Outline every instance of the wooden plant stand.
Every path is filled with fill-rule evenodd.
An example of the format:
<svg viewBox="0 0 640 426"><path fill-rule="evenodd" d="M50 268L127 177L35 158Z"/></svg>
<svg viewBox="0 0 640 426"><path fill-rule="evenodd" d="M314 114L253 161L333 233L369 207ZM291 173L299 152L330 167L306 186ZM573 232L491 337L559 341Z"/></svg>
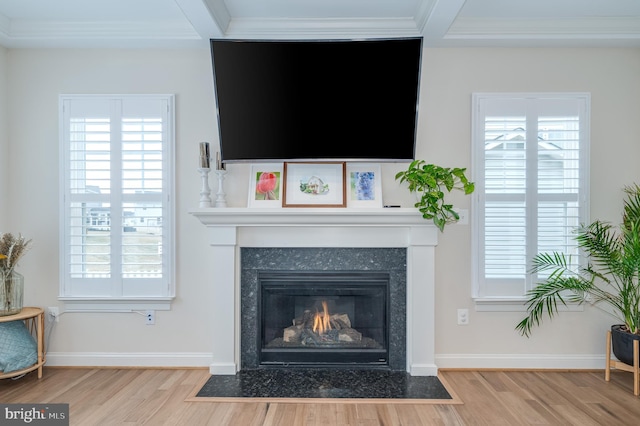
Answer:
<svg viewBox="0 0 640 426"><path fill-rule="evenodd" d="M633 340L633 357L634 365L632 366L622 362L611 359L612 346L611 341L611 331L607 331L607 344L606 357L605 380L610 382L610 369L613 368L624 371L633 373L634 389L634 395L636 396L640 395L640 360L639 356L640 352L640 340Z"/></svg>

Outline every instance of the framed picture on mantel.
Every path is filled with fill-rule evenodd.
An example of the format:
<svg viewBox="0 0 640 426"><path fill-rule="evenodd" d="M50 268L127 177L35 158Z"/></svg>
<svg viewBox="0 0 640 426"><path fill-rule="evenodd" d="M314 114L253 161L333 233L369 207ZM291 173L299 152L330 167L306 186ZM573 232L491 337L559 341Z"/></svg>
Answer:
<svg viewBox="0 0 640 426"><path fill-rule="evenodd" d="M284 170L283 207L346 207L346 162L284 162Z"/></svg>
<svg viewBox="0 0 640 426"><path fill-rule="evenodd" d="M347 164L347 189L348 193L347 202L347 207L356 208L382 208L381 168L380 164L356 163Z"/></svg>
<svg viewBox="0 0 640 426"><path fill-rule="evenodd" d="M247 206L251 208L261 208L282 207L282 186L283 167L282 163L275 163L273 164L254 164L250 166L249 193Z"/></svg>

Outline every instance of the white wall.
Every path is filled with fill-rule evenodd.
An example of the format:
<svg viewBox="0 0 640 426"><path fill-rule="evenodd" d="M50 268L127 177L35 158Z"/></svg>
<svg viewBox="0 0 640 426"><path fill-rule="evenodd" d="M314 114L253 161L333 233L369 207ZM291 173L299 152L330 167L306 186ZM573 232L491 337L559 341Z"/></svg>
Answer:
<svg viewBox="0 0 640 426"><path fill-rule="evenodd" d="M619 222L623 195L621 189L624 185L640 181L640 170L636 164L640 154L640 49L434 49L426 51L424 63L419 156L440 163L470 165L470 93L477 92L575 91L591 93L591 217ZM513 330L524 313L476 312L469 296L471 265L469 254L470 233L467 226L450 227L441 237L436 252L436 342L437 364L441 367L483 366L488 367L515 367L523 364L545 366L549 357L560 368L592 366L594 361L603 368L605 333L613 319L588 306L585 312L562 314L533 331L532 338L526 339ZM457 326L456 308L470 308L470 322L469 326ZM506 360L491 354L506 354Z"/></svg>
<svg viewBox="0 0 640 426"><path fill-rule="evenodd" d="M217 139L209 50L53 50L21 49L8 51L5 59L0 49L0 96L4 65L8 68L7 110L11 148L12 182L0 208L0 229L5 205L12 205L11 232L21 232L34 240L32 251L21 261L20 270L26 276L25 305L58 306L58 94L63 93L176 93L177 122L177 297L170 312L157 312L156 326L145 326L142 315L65 313L53 330L49 344L49 364L209 365L215 327L233 326L208 322L208 301L215 297L210 288L216 272L210 269L208 240L202 225L188 211L198 206L200 180L196 170L199 141L210 141L215 152ZM619 221L622 186L640 180L637 161L640 156L640 49L482 49L426 49L424 58L417 157L443 165L470 167L470 101L472 92L517 91L576 91L592 93L592 178L591 185L592 217ZM564 367L563 360L603 362L604 334L612 320L594 309L563 315L535 330L532 339L523 338L513 330L523 313L476 313L470 295L470 226L458 225L446 228L436 251L436 361L440 367L471 366L530 366L528 358L549 358L552 365ZM246 206L248 168L243 165L231 165L225 186L229 206ZM411 206L412 199L392 178L403 164L384 164L383 201ZM470 325L456 326L456 308L470 308ZM458 206L469 209L470 197L455 195ZM0 146L2 150L2 106L4 97L0 97Z"/></svg>
<svg viewBox="0 0 640 426"><path fill-rule="evenodd" d="M0 232L5 232L8 226L6 216L8 196L7 191L7 185L1 184L7 182L9 174L8 165L8 134L7 111L8 100L7 99L7 51L4 47L0 46Z"/></svg>

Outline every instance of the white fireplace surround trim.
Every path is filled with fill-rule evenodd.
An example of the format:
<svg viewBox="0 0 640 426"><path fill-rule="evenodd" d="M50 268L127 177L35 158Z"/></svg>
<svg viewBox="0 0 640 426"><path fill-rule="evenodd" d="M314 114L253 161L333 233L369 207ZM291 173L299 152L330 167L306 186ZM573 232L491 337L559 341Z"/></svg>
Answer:
<svg viewBox="0 0 640 426"><path fill-rule="evenodd" d="M424 219L416 209L410 208L355 209L349 208L288 208L272 209L236 208L207 208L189 211L207 227L211 249L212 268L215 272L213 282L215 296L211 308L211 321L215 324L222 324L234 317L234 327L216 327L212 337L213 357L210 367L211 374L233 375L240 369L240 247L362 247L407 248L407 372L415 376L436 376L438 370L435 364L435 248L437 244L438 230L431 222Z"/></svg>

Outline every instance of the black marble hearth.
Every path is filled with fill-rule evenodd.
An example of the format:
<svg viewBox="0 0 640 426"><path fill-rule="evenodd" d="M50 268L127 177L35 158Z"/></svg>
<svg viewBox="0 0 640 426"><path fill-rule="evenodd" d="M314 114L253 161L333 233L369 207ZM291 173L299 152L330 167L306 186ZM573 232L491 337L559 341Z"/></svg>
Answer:
<svg viewBox="0 0 640 426"><path fill-rule="evenodd" d="M195 397L240 398L342 398L365 399L425 399L452 400L452 397L437 376L412 376L405 372L384 370L306 369L252 369L240 371L235 375L217 375L211 376Z"/></svg>

